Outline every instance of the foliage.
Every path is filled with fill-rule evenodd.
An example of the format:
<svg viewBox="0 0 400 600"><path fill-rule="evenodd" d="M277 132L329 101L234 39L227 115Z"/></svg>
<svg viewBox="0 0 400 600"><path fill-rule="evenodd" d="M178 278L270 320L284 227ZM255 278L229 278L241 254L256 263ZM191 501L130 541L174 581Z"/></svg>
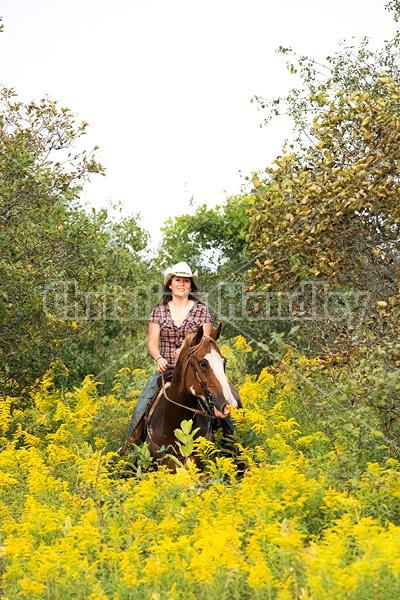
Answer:
<svg viewBox="0 0 400 600"><path fill-rule="evenodd" d="M400 74L398 54L400 38L397 34L378 51L371 50L367 37L357 47L354 41L346 44L322 65L307 56L298 56L286 47L279 50L289 58L288 67L300 80L300 85L292 89L287 97L267 101L257 98L261 106L268 111L268 119L286 112L292 118L297 135L264 173L255 173L252 178L253 185L248 250L253 263L250 275L252 293L259 292L251 314L269 319L282 327L295 321L299 328L296 346L315 354L340 352L345 356L358 355L358 347L382 345L382 352L392 356L391 368L395 369L398 356L393 349L399 337L399 236L400 214L397 200L400 158L399 118ZM283 319L270 309L270 298L279 308L284 307ZM398 1L387 4L397 19L399 7Z"/></svg>
<svg viewBox="0 0 400 600"><path fill-rule="evenodd" d="M230 381L234 386L238 386L244 379L248 372L249 362L249 357L253 352L253 348L245 339L242 335L240 335L228 341L228 343L221 346L221 352L227 363L227 375Z"/></svg>
<svg viewBox="0 0 400 600"><path fill-rule="evenodd" d="M118 222L112 220L105 209L98 212L87 213L78 203L82 187L92 174L104 173L93 153L75 150L86 130L88 123L77 124L72 112L47 99L27 104L19 102L14 91L2 88L0 94L0 320L3 328L0 343L0 388L15 395L35 381L64 350L64 360L72 367L74 377L83 378L89 370L100 372L99 364L112 363L108 345L123 328L111 312L115 305L102 308L112 296L116 304L123 289L126 294L133 291L143 272L143 260L141 254L147 243L146 235L137 224L135 218L126 218ZM129 336L131 346L137 329L131 322ZM103 298L106 286L112 286L107 299ZM82 334L89 328L92 332L83 339Z"/></svg>
<svg viewBox="0 0 400 600"><path fill-rule="evenodd" d="M245 196L229 197L222 205L210 209L205 205L199 206L193 215L187 214L167 220L162 228L163 236L159 250L160 267L165 268L180 260L187 260L190 265L196 265L206 274L221 268L227 261L231 264L239 264L243 261L246 247L246 236L248 229L248 219L246 211L249 199ZM231 268L230 273L235 270Z"/></svg>
<svg viewBox="0 0 400 600"><path fill-rule="evenodd" d="M88 294L83 293L77 286L72 292L69 302L73 305L78 301L84 302L77 325L79 336L62 347L61 358L68 366L73 377L72 382L79 384L88 372L100 377L105 385L104 390L109 392L115 374L123 365L133 369L147 364L147 356L145 342L148 309L151 295L152 272L146 253L147 235L138 224L138 217L110 218L104 210L102 223L99 222L99 236L102 241L102 247L96 258L96 277ZM83 283L87 288L88 282Z"/></svg>
<svg viewBox="0 0 400 600"><path fill-rule="evenodd" d="M2 329L0 348L2 368L1 377L11 389L17 384L22 385L32 381L34 372L39 375L48 367L56 334L43 310L42 294L48 282L60 278L63 271L69 276L80 264L85 271L91 269L89 261L85 260L86 239L93 234L91 224L82 214L67 215L67 205L75 200L83 182L92 173L101 172L101 167L92 156L84 152L75 156L65 155L73 141L84 134L87 124L77 125L70 111L58 108L55 103L47 100L26 105L16 100L15 92L3 88L1 92L0 137L0 244L1 252L0 271L1 291L0 310ZM64 157L57 162L51 160L57 151ZM60 335L66 334L68 328L64 322L60 328Z"/></svg>
<svg viewBox="0 0 400 600"><path fill-rule="evenodd" d="M253 216L250 237L250 247L253 255L257 254L254 280L263 282L264 288L269 289L278 282L283 286L292 288L302 280L322 278L349 288L367 290L376 300L396 291L395 282L398 276L398 232L400 215L397 200L397 186L399 155L399 124L398 120L400 84L385 74L377 78L374 93L361 90L349 93L339 89L332 100L327 97L323 100L325 111L314 120L313 129L317 144L310 147L306 156L291 153L275 160L277 168L267 169L268 177L263 183L255 182L259 189L254 194Z"/></svg>
<svg viewBox="0 0 400 600"><path fill-rule="evenodd" d="M179 450L182 457L189 457L193 454L194 446L194 436L200 428L193 428L193 420L187 421L182 421L180 429L176 429L174 433L176 437Z"/></svg>
<svg viewBox="0 0 400 600"><path fill-rule="evenodd" d="M81 386L69 391L57 389L54 370L49 372L34 395L33 407L17 411L8 397L1 398L0 436L3 447L0 457L0 567L2 574L1 592L4 598L43 598L140 599L218 598L263 599L347 598L356 600L397 598L400 590L400 516L398 504L400 468L388 449L381 451L382 436L371 430L357 448L352 442L358 435L328 418L327 407L357 428L360 424L343 403L342 391L352 384L337 365L322 365L319 360L297 357L290 351L279 367L263 370L259 377L240 375L243 409L234 412L237 428L234 441L246 469L239 477L233 460L203 439L194 444L204 457L205 471L201 474L191 462L174 475L146 463L146 446L123 459L113 451L118 447L146 373L122 369L110 396L99 395L99 385L88 376ZM238 338L235 347L224 348L240 370L240 355L249 354L247 341ZM191 436L186 423L181 433ZM342 382L339 390L332 383L335 379ZM239 377L232 364L231 377ZM325 412L320 413L325 398Z"/></svg>

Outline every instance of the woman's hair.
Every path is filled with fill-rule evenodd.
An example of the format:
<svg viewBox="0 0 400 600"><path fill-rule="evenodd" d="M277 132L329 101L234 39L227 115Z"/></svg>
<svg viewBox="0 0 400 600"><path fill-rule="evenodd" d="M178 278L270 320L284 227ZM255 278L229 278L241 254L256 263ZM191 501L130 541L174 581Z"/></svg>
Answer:
<svg viewBox="0 0 400 600"><path fill-rule="evenodd" d="M173 274L168 280L164 286L161 299L159 303L165 305L172 300L172 292L169 286L170 286L173 278ZM191 283L191 289L188 298L196 301L203 304L198 295L198 291L197 287L192 278L189 278Z"/></svg>

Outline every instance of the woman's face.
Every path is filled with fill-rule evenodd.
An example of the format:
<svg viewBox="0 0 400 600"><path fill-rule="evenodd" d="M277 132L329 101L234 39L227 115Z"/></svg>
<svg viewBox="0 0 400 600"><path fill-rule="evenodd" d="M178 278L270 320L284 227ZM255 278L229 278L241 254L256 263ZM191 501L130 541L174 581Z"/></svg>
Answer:
<svg viewBox="0 0 400 600"><path fill-rule="evenodd" d="M172 294L180 297L184 297L188 295L191 290L191 279L185 277L173 276L171 283L169 286L171 290Z"/></svg>

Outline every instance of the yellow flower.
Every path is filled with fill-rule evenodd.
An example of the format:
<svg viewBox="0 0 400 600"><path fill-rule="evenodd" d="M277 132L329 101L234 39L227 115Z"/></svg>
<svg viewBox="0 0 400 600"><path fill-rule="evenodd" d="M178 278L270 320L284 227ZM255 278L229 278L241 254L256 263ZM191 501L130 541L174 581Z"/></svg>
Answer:
<svg viewBox="0 0 400 600"><path fill-rule="evenodd" d="M100 584L96 583L92 592L88 597L87 595L87 600L108 600L108 597L104 592Z"/></svg>
<svg viewBox="0 0 400 600"><path fill-rule="evenodd" d="M227 360L233 359L234 357L232 350L229 346L225 345L224 345L220 347L221 353Z"/></svg>
<svg viewBox="0 0 400 600"><path fill-rule="evenodd" d="M249 570L248 581L249 586L255 590L261 589L266 587L271 588L273 583L273 576L271 571L267 564L263 560L258 560L255 565L251 566Z"/></svg>
<svg viewBox="0 0 400 600"><path fill-rule="evenodd" d="M13 417L11 413L12 398L8 397L4 398L0 398L0 433L5 433L8 431L9 427L13 420Z"/></svg>
<svg viewBox="0 0 400 600"><path fill-rule="evenodd" d="M25 596L28 598L32 598L32 597L41 595L45 591L46 587L43 583L36 582L28 578L20 580L21 591L19 595Z"/></svg>
<svg viewBox="0 0 400 600"><path fill-rule="evenodd" d="M10 475L10 474L0 471L0 487L6 487L14 485L18 483L18 480Z"/></svg>
<svg viewBox="0 0 400 600"><path fill-rule="evenodd" d="M156 583L162 575L167 569L167 565L164 561L160 560L157 556L153 554L145 560L143 568L144 581Z"/></svg>
<svg viewBox="0 0 400 600"><path fill-rule="evenodd" d="M240 335L234 338L236 343L234 345L235 349L249 353L250 352L252 352L252 347L248 345L244 337Z"/></svg>

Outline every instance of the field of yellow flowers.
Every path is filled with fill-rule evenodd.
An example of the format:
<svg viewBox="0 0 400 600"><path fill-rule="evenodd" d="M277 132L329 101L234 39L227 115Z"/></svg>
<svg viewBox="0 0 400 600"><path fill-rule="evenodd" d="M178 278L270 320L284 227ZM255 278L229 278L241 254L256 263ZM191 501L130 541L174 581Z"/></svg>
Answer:
<svg viewBox="0 0 400 600"><path fill-rule="evenodd" d="M277 369L264 369L259 376L241 376L240 392L244 408L236 411L235 456L219 445L201 440L195 445L204 460L204 472L200 474L191 462L174 474L152 466L146 447L136 447L123 459L115 451L123 441L133 405L148 374L123 368L117 375L112 395L101 396L98 383L88 376L79 388L68 392L56 383L55 369L47 374L27 409L16 408L10 398L0 399L0 596L2 600L31 599L62 600L312 600L398 600L400 596L400 465L389 456L383 435L360 418L352 427L340 427L340 390L331 388L334 372L325 373L316 360L287 356ZM251 349L241 337L223 350L234 372Z"/></svg>

